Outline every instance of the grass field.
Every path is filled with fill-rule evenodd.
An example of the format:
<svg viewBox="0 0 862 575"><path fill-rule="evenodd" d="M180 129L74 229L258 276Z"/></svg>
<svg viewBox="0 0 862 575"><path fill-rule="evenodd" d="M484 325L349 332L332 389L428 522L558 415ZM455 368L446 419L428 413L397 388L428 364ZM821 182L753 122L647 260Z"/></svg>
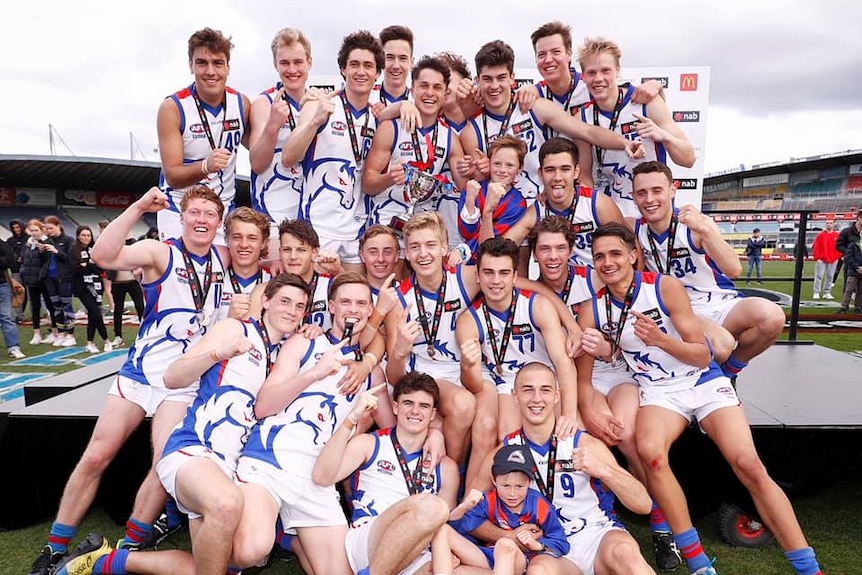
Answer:
<svg viewBox="0 0 862 575"><path fill-rule="evenodd" d="M815 547L824 572L831 575L854 575L862 573L862 547L858 543L862 538L862 480L854 478L834 485L818 494L794 499L793 503L811 545ZM793 573L776 543L756 550L731 547L721 542L716 527L716 517L714 513L697 522L707 554L719 557L715 567L723 575L776 575ZM0 533L0 575L24 573L45 541L50 524L46 522L24 529ZM862 350L862 329L848 333L829 333L824 330L802 330L799 339L812 339L820 345L847 352ZM114 541L122 535L122 527L114 524L102 510L94 508L86 518L79 531L78 541L91 531L99 531ZM624 521L640 543L647 557L651 558L651 545L645 519L623 514ZM794 262L763 262L764 277L790 277L793 273ZM32 333L29 329L22 329L22 349L29 355L44 353L49 347L27 345ZM278 564L266 569L266 573L298 575L302 571L294 564ZM763 287L792 294L791 282L766 282ZM8 366L9 361L5 354L0 359L0 371L20 373L26 372L28 368ZM811 300L812 285L810 281L802 285L802 300ZM830 310L822 308L802 308L802 314L827 314ZM189 545L187 534L176 537L173 544L187 549ZM804 277L813 277L813 262L806 262ZM58 371L75 368L73 364L60 368L45 368ZM125 329L127 342L134 328L129 326ZM83 344L83 329L78 329L79 344ZM840 299L837 285L833 294ZM87 356L83 350L75 358ZM736 283L740 288L745 284L744 280Z"/></svg>

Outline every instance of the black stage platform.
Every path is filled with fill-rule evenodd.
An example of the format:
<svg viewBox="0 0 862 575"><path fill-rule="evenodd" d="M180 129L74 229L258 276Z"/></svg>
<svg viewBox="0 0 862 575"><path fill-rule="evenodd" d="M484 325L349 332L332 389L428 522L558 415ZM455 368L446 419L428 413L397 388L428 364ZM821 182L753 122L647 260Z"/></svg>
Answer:
<svg viewBox="0 0 862 575"><path fill-rule="evenodd" d="M751 424L756 444L771 474L791 493L818 486L860 467L859 441L862 437L862 359L815 345L776 345L754 360L739 377L738 389ZM51 518L55 512L65 481L84 450L112 379L107 377L26 407L20 402L0 405L0 415L5 415L5 431L0 438L0 459L18 471L6 474L6 487L0 507L0 528L18 528ZM711 442L694 427L681 438L671 452L671 462L687 494L694 517L714 510L723 499L748 507L746 495ZM118 523L125 522L136 490L150 465L149 422L145 421L108 469L99 491L98 501Z"/></svg>

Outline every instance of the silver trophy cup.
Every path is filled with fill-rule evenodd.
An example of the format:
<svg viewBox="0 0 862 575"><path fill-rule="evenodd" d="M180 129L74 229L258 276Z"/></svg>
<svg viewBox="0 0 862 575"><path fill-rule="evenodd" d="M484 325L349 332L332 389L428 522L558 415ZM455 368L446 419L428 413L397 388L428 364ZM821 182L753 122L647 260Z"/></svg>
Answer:
<svg viewBox="0 0 862 575"><path fill-rule="evenodd" d="M441 183L434 176L415 167L408 164L404 166L405 172L404 195L409 205L406 212L393 216L390 222L389 226L400 235L406 222L412 217L418 204L431 198L437 190Z"/></svg>

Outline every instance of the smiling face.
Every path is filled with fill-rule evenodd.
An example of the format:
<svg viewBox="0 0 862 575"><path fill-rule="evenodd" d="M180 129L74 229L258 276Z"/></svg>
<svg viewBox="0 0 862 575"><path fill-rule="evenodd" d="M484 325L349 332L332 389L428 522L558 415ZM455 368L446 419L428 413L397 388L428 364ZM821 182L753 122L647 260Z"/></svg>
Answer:
<svg viewBox="0 0 862 575"><path fill-rule="evenodd" d="M629 283L634 272L634 268L637 258L636 252L623 242L621 238L614 236L594 237L592 248L594 266L601 280L606 284L610 285L622 283Z"/></svg>
<svg viewBox="0 0 862 575"><path fill-rule="evenodd" d="M513 147L501 147L495 151L490 158L490 181L494 183L499 183L508 188L512 186L517 178L521 170L521 165L518 153Z"/></svg>
<svg viewBox="0 0 862 575"><path fill-rule="evenodd" d="M443 75L439 72L430 68L424 68L420 72L413 84L412 89L415 104L422 115L429 118L436 118L439 114L445 101L447 88Z"/></svg>
<svg viewBox="0 0 862 575"><path fill-rule="evenodd" d="M211 201L200 198L191 198L187 203L180 215L180 220L182 227L182 238L184 243L190 246L204 246L209 247L215 237L218 228L221 223L221 217L218 207Z"/></svg>
<svg viewBox="0 0 862 575"><path fill-rule="evenodd" d="M211 105L222 104L227 79L230 69L227 55L220 52L215 53L204 47L199 47L194 50L190 64L190 69L195 79L195 86L200 98Z"/></svg>
<svg viewBox="0 0 862 575"><path fill-rule="evenodd" d="M633 183L633 198L646 224L660 224L669 218L673 209L673 199L675 195L676 188L663 172L648 172L635 175Z"/></svg>
<svg viewBox="0 0 862 575"><path fill-rule="evenodd" d="M582 76L586 83L590 94L593 98L601 103L616 100L618 92L617 84L620 68L614 56L606 51L585 57L582 62Z"/></svg>
<svg viewBox="0 0 862 575"><path fill-rule="evenodd" d="M413 65L413 60L412 53L409 42L399 39L394 39L386 42L383 46L385 66L384 64L385 83L388 91L392 90L396 92L390 95L396 96L400 95L405 90L407 78Z"/></svg>
<svg viewBox="0 0 862 575"><path fill-rule="evenodd" d="M393 411L397 418L398 429L404 429L414 434L426 432L436 414L433 395L425 391L418 390L402 394L397 401L393 401Z"/></svg>
<svg viewBox="0 0 862 575"><path fill-rule="evenodd" d="M507 66L503 65L497 66L486 66L482 68L478 75L478 88L487 109L495 113L504 113L508 107L511 100L511 92L514 81L514 74L508 70Z"/></svg>
<svg viewBox="0 0 862 575"><path fill-rule="evenodd" d="M362 261L365 265L367 274L371 277L380 281L384 281L390 274L394 273L395 267L398 261L399 247L395 238L388 234L381 233L365 241L359 254Z"/></svg>
<svg viewBox="0 0 862 575"><path fill-rule="evenodd" d="M568 271L568 262L572 252L572 248L569 244L564 234L543 232L538 234L533 252L540 269L542 279L549 282L554 283L565 277Z"/></svg>
<svg viewBox="0 0 862 575"><path fill-rule="evenodd" d="M514 264L511 258L507 256L494 256L485 254L478 264L478 283L487 303L496 308L507 306L511 300L516 273Z"/></svg>
<svg viewBox="0 0 862 575"><path fill-rule="evenodd" d="M428 228L422 228L409 233L405 239L406 244L405 255L411 266L418 277L433 277L442 270L442 264L446 249L444 241L434 229Z"/></svg>
<svg viewBox="0 0 862 575"><path fill-rule="evenodd" d="M302 93L305 89L309 71L311 67L311 58L307 53L304 46L301 43L297 42L292 44L280 46L276 51L274 58L274 65L284 86L289 93Z"/></svg>
<svg viewBox="0 0 862 575"><path fill-rule="evenodd" d="M265 320L268 326L272 327L275 332L270 336L274 339L279 335L278 339L294 332L304 317L308 297L305 291L289 284L279 288L272 298L267 298L265 294L262 295L262 304L265 311Z"/></svg>
<svg viewBox="0 0 862 575"><path fill-rule="evenodd" d="M367 284L353 283L348 283L340 285L329 301L329 310L332 315L333 326L339 333L343 333L346 322L354 324L353 333L357 336L364 328L373 308L370 288Z"/></svg>
<svg viewBox="0 0 862 575"><path fill-rule="evenodd" d="M258 226L251 222L233 221L228 232L227 243L230 252L232 265L238 269L252 267L259 263L260 257L265 244L265 240Z"/></svg>
<svg viewBox="0 0 862 575"><path fill-rule="evenodd" d="M554 418L554 409L559 400L559 392L552 372L548 369L541 369L534 366L527 366L516 378L513 396L514 401L520 412L523 421L532 425L539 426Z"/></svg>
<svg viewBox="0 0 862 575"><path fill-rule="evenodd" d="M553 34L536 40L535 50L536 64L538 70L546 82L553 85L564 79L569 80L572 55L571 51L566 48L561 34Z"/></svg>
<svg viewBox="0 0 862 575"><path fill-rule="evenodd" d="M348 55L345 67L341 69L342 76L345 78L347 88L350 92L366 96L372 91L375 82L379 73L374 55L370 50L357 48L350 51Z"/></svg>

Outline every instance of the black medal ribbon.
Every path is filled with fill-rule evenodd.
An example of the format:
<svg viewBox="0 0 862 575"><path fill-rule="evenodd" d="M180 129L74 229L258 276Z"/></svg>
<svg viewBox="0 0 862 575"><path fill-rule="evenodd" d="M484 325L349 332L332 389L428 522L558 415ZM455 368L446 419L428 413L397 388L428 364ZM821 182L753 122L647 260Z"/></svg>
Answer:
<svg viewBox="0 0 862 575"><path fill-rule="evenodd" d="M514 90L511 94L511 98L510 103L495 139L505 134L508 129L511 118L516 104ZM487 110L483 108L482 117L483 126L485 141L485 152L487 153L491 141L487 124Z"/></svg>
<svg viewBox="0 0 862 575"><path fill-rule="evenodd" d="M670 225L668 232L665 267L663 268L660 259L657 245L653 237L652 231L647 228L647 236L652 252L653 259L660 274L669 274L674 251L674 244L678 223L678 219L676 213L672 213Z"/></svg>
<svg viewBox="0 0 862 575"><path fill-rule="evenodd" d="M536 484L539 490L549 501L553 502L554 490L554 483L556 460L557 445L558 441L556 435L552 434L548 455L547 474L546 479L542 478L534 458L532 464L532 477ZM525 448L529 446L527 439L522 428L520 434L521 441Z"/></svg>
<svg viewBox="0 0 862 575"><path fill-rule="evenodd" d="M623 107L624 93L623 88L618 88L618 97L613 111L608 130L612 132L615 130ZM595 146L595 150L597 162L596 170L601 171L605 149ZM597 103L593 99L593 124L600 127L599 118L601 111Z"/></svg>
<svg viewBox="0 0 862 575"><path fill-rule="evenodd" d="M403 449L397 439L395 427L391 429L390 436L391 441L410 495L414 495L422 492L422 462L418 461L414 471L410 472Z"/></svg>
<svg viewBox="0 0 862 575"><path fill-rule="evenodd" d="M355 361L362 361L363 357L363 353L358 343L354 344L343 347L344 350L353 352ZM338 344L340 340L332 334L331 330L327 330L326 333L327 337L331 344L336 345ZM350 333L348 333L346 328L344 333L342 338L352 339L352 324L350 324Z"/></svg>
<svg viewBox="0 0 862 575"><path fill-rule="evenodd" d="M318 282L319 278L319 274L315 271L314 271L312 276L312 280L309 282L310 296L309 304L303 318L303 323L311 323L311 316L313 304L313 299L315 295Z"/></svg>
<svg viewBox="0 0 862 575"><path fill-rule="evenodd" d="M263 314L262 312L260 320L253 323L264 344L264 349L266 356L266 376L268 377L271 371L272 365L272 357L271 355L273 348L266 326L264 322Z"/></svg>
<svg viewBox="0 0 862 575"><path fill-rule="evenodd" d="M233 270L233 266L228 267L228 274L234 294L243 294L242 288ZM260 268L257 273L256 278L255 285L260 284L262 280L262 271Z"/></svg>
<svg viewBox="0 0 862 575"><path fill-rule="evenodd" d="M503 363L511 335L518 296L517 290L513 290L512 299L508 311L508 315L506 319L503 333L501 337L501 342L498 348L490 313L487 306L487 302L483 301L482 306L491 347L496 371L498 375L502 375L503 371Z"/></svg>
<svg viewBox="0 0 862 575"><path fill-rule="evenodd" d="M614 361L620 349L620 341L629 311L633 303L634 293L636 287L637 271L635 274L625 296L617 328L612 340L611 362ZM612 298L610 289L606 287L605 301L606 315L609 331L613 323Z"/></svg>
<svg viewBox="0 0 862 575"><path fill-rule="evenodd" d="M221 147L222 143L227 112L227 105L226 92L223 96L222 105L222 117L221 130L217 147L212 133L212 129L206 115L202 104L197 94L196 88L193 84L191 88L191 93L197 109L204 130L212 150L214 150Z"/></svg>
<svg viewBox="0 0 862 575"><path fill-rule="evenodd" d="M571 104L571 100L575 90L575 72L570 70L572 78L570 83L570 87L566 93L566 99L562 109L567 113L569 112L569 108ZM552 91L549 84L545 83L545 98L549 101L555 101L555 96ZM544 130L544 136L546 140L556 135L556 132L547 125Z"/></svg>
<svg viewBox="0 0 862 575"><path fill-rule="evenodd" d="M296 126L293 110L290 99L286 91L282 93L282 100L287 104L288 110L288 116L287 120L291 131L295 130ZM280 89L284 86L282 83L278 81L277 88Z"/></svg>
<svg viewBox="0 0 862 575"><path fill-rule="evenodd" d="M340 97L345 114L347 126L353 154L357 168L359 167L363 159L362 150L359 145L357 136L355 130L352 108L346 96L346 93L343 89L340 93ZM364 125L362 129L362 134L364 138L368 131L368 126L370 113L366 108Z"/></svg>
<svg viewBox="0 0 862 575"><path fill-rule="evenodd" d="M415 273L412 276L414 295L416 302L419 322L426 340L427 350L429 357L433 359L435 352L435 347L434 345L439 328L440 321L444 309L444 305L447 277L444 269L442 280L437 292L437 299L435 303L435 308L432 320L432 324L429 328L425 312L424 301L422 291Z"/></svg>
<svg viewBox="0 0 862 575"><path fill-rule="evenodd" d="M190 256L181 240L178 246L183 257L186 270L188 277L190 290L193 300L196 312L202 315L206 298L212 283L212 250L208 251L203 286L202 286Z"/></svg>

